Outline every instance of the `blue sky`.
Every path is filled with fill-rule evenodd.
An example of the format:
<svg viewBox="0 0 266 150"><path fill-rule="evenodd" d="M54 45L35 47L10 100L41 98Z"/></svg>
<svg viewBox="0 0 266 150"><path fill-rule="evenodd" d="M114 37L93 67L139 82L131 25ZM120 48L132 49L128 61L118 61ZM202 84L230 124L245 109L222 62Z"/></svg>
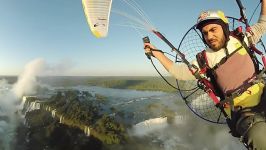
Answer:
<svg viewBox="0 0 266 150"><path fill-rule="evenodd" d="M151 64L149 62L143 52L142 36L150 35L151 42L161 49L168 50L170 49L163 44L152 34L142 30L138 32L132 28L120 26L130 19L123 17L111 12L109 31L108 37L101 39L95 38L90 32L82 8L81 0L1 0L0 11L0 75L17 75L21 73L25 64L36 58L42 58L48 63L52 65L61 64L65 64L70 70L58 75L104 76L133 75L157 75ZM207 9L221 9L229 16L233 16L239 18L239 11L235 1L225 0L135 0L142 8L149 17L155 27L177 46L185 32L194 24L200 11ZM134 11L121 0L113 0L113 9L121 11L133 16L140 17ZM247 9L246 12L249 18L260 0L242 0ZM257 20L260 8L255 15L253 22Z"/></svg>

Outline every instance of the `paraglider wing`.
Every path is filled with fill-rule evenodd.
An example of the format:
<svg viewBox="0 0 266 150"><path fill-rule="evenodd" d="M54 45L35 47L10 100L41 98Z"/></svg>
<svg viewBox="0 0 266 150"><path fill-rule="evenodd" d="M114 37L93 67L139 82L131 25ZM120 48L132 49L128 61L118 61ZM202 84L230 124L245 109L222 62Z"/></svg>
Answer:
<svg viewBox="0 0 266 150"><path fill-rule="evenodd" d="M112 2L112 0L82 0L82 3L87 22L89 26L91 31L95 37L99 38L106 37L108 33L109 19Z"/></svg>

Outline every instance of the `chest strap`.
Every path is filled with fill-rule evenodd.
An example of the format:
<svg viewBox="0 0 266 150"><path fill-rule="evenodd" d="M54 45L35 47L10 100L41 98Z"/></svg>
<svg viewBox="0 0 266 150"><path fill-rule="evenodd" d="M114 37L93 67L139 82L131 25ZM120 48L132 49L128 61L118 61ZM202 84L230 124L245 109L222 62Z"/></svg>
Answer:
<svg viewBox="0 0 266 150"><path fill-rule="evenodd" d="M212 69L215 70L220 66L226 62L228 58L235 54L237 52L244 47L242 46L241 46L238 48L230 54L226 54L226 56L222 58L220 62L215 65ZM227 49L226 51L228 51Z"/></svg>

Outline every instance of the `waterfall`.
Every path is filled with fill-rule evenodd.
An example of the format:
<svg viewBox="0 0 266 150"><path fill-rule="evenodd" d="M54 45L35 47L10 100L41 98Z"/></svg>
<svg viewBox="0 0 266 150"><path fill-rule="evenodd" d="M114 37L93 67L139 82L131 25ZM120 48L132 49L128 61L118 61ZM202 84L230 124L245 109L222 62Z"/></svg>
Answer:
<svg viewBox="0 0 266 150"><path fill-rule="evenodd" d="M52 117L55 118L56 113L56 109L52 110Z"/></svg>
<svg viewBox="0 0 266 150"><path fill-rule="evenodd" d="M90 130L88 126L85 126L84 131L85 135L90 136Z"/></svg>
<svg viewBox="0 0 266 150"><path fill-rule="evenodd" d="M157 130L167 127L168 123L167 122L167 117L158 117L160 118L155 118L146 120L137 124L134 126L133 127L133 132L134 130L133 134L138 136L142 136L143 135L148 134Z"/></svg>
<svg viewBox="0 0 266 150"><path fill-rule="evenodd" d="M60 117L60 122L58 123L63 123L64 118L62 114Z"/></svg>
<svg viewBox="0 0 266 150"><path fill-rule="evenodd" d="M22 99L22 101L19 107L19 109L21 109L22 110L24 106L24 104L25 104L27 100L27 96L23 96Z"/></svg>
<svg viewBox="0 0 266 150"><path fill-rule="evenodd" d="M31 111L40 109L40 102L38 102L34 101L33 103L32 101L27 109L27 112L30 112Z"/></svg>

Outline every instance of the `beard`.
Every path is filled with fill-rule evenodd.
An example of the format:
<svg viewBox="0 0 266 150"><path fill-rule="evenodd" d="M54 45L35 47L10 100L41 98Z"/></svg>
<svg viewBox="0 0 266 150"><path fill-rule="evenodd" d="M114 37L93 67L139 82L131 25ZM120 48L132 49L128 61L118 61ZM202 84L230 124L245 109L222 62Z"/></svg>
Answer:
<svg viewBox="0 0 266 150"><path fill-rule="evenodd" d="M214 42L216 43L213 43L210 41L207 42L207 44L209 47L210 48L214 51L217 51L223 48L225 48L226 44L226 41L224 36L223 39L222 37L219 41L219 39Z"/></svg>

